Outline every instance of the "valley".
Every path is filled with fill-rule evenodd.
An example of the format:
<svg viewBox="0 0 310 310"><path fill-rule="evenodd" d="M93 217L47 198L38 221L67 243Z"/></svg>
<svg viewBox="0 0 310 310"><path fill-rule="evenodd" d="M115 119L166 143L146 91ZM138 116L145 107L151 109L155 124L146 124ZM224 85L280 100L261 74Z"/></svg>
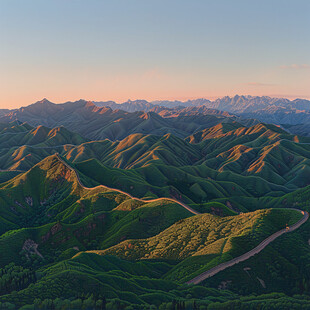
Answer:
<svg viewBox="0 0 310 310"><path fill-rule="evenodd" d="M43 101L21 110L2 114L0 128L0 254L0 305L29 306L41 307L64 303L77 304L81 302L98 303L112 309L124 309L129 306L136 309L184 307L215 307L219 303L252 305L258 303L261 298L270 305L281 301L307 304L310 256L309 237L309 185L310 141L308 137L292 134L277 125L262 123L231 114L194 106L184 108L168 107L146 112L130 112L99 107L89 102L69 103L58 105ZM83 125L86 120L92 124L85 136ZM53 118L46 119L46 113L53 113Z"/></svg>

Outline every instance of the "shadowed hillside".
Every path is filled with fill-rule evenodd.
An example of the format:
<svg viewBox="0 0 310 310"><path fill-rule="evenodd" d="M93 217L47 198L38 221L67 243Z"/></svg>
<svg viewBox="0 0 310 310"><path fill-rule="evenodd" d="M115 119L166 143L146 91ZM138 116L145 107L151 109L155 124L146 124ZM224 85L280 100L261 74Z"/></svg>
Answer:
<svg viewBox="0 0 310 310"><path fill-rule="evenodd" d="M230 208L237 210L254 210L258 208L258 198L264 196L271 196L278 197L308 185L307 171L309 170L310 142L308 138L291 135L280 128L272 125L260 124L250 127L245 127L237 123L223 123L197 133L184 139L169 134L161 136L137 134L131 135L120 141L114 141L107 140L86 142L76 145L65 143L73 137L74 142L79 142L79 136L74 140L75 135L62 128L58 129L47 130L43 127L23 129L27 125L11 126L11 130L24 130L19 133L21 141L28 138L29 142L38 143L33 145L14 146L3 150L0 162L2 169L19 170L28 169L50 154L59 153L90 179L100 184L122 189L138 197L174 197L192 203L202 204L216 200L225 204ZM16 138L9 143L18 144L19 140Z"/></svg>
<svg viewBox="0 0 310 310"><path fill-rule="evenodd" d="M17 287L18 293L0 296L0 301L14 303L20 305L32 302L35 295L40 294L44 299L61 297L78 296L92 288L92 292L112 302L113 298L119 298L122 303L141 305L145 303L158 305L171 302L174 298L187 300L192 306L202 290L209 295L221 296L227 301L234 299L237 295L229 292L224 294L217 290L199 287L200 293L195 293L195 288L179 286L182 282L209 268L248 250L275 231L296 222L300 216L295 210L264 210L222 218L208 214L204 214L193 216L180 205L164 199L149 203L134 199L127 195L103 187L85 188L80 185L76 175L56 156L50 156L45 159L28 171L0 185L1 206L0 210L2 227L0 239L0 251L6 255L0 257L0 262L5 279L9 279L17 268L24 284L16 284L12 282L1 289L11 293ZM143 258L142 262L132 262L124 261L112 256L102 257L88 253L83 253L71 258L81 251L90 251L102 254L113 254L130 260ZM38 270L35 275L32 270ZM188 293L193 297L187 298Z"/></svg>
<svg viewBox="0 0 310 310"><path fill-rule="evenodd" d="M308 213L290 209L309 210L309 184L310 142L309 138L289 134L280 127L251 121L247 124L235 121L236 117L199 107L155 109L165 118L153 112L137 112L131 113L96 107L92 103L82 101L57 105L44 100L26 108L16 110L5 116L6 123L0 123L0 251L0 282L0 307L7 309L29 304L30 309L77 308L110 309L216 309L222 304L229 308L240 308L240 299L245 307L253 308L261 305L273 307L295 304L291 309L307 304L306 294L310 292L308 267L310 260ZM14 119L17 115L38 121L37 128ZM241 256L247 257L242 261L223 270L220 264L234 262ZM88 140L70 130L75 129L93 136L95 140ZM202 285L191 286L184 283L198 276ZM218 272L207 279L200 276L214 271ZM261 250L255 255L248 256L257 246ZM59 126L59 119L70 128L49 126ZM253 293L266 295L248 297ZM97 137L112 137L103 140Z"/></svg>
<svg viewBox="0 0 310 310"><path fill-rule="evenodd" d="M106 248L128 238L147 237L158 233L177 221L192 215L191 213L176 203L162 199L152 202L143 202L121 193L102 187L87 189L81 186L75 174L55 156L50 156L25 173L20 175L5 183L1 184L0 191L0 200L1 204L0 211L1 226L0 251L7 254L0 257L0 264L7 264L12 260L20 263L24 255L17 255L22 249L25 242L29 239L38 245L43 255L53 256L55 252L72 248L85 249L92 247Z"/></svg>
<svg viewBox="0 0 310 310"><path fill-rule="evenodd" d="M131 134L138 133L160 135L164 135L170 133L183 138L197 131L211 127L224 121L227 122L235 121L231 118L220 114L216 115L201 114L197 115L179 115L179 117L164 118L153 112L145 112L141 111L133 112L127 112L118 109L113 111L110 107L98 107L91 102L83 100L61 104L54 104L45 99L26 107L11 111L3 116L0 115L0 122L11 122L17 120L28 123L34 126L42 125L48 127L56 127L63 126L70 130L78 133L87 138L94 140L108 139L113 140L118 140L123 139Z"/></svg>
<svg viewBox="0 0 310 310"><path fill-rule="evenodd" d="M124 259L137 260L167 259L173 261L183 262L178 266L174 267L172 271L167 274L167 278L182 281L189 280L195 275L200 273L218 264L240 255L252 249L268 236L277 231L284 228L286 224L293 224L301 218L301 214L293 210L285 210L267 209L235 216L222 218L208 214L197 215L187 219L179 221L159 234L148 239L128 240L108 249L101 251L90 251L101 255L115 255ZM197 261L205 263L198 266Z"/></svg>

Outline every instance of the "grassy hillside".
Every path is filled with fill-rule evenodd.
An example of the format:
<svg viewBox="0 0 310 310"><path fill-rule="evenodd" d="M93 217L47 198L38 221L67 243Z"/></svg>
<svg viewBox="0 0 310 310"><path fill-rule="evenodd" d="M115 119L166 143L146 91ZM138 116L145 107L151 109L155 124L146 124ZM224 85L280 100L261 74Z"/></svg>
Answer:
<svg viewBox="0 0 310 310"><path fill-rule="evenodd" d="M310 267L310 250L309 243L310 225L308 221L300 228L294 232L286 235L274 241L260 253L247 260L219 273L213 277L204 281L203 285L207 287L213 287L217 288L225 285L226 289L246 295L250 294L254 291L259 294L268 293L278 291L284 292L290 294L309 294L310 290L309 284L310 278L309 265Z"/></svg>
<svg viewBox="0 0 310 310"><path fill-rule="evenodd" d="M0 124L0 190L0 291L0 307L10 309L8 302L18 306L29 304L30 309L63 309L67 307L100 309L105 299L107 309L181 309L223 309L282 305L286 303L293 309L308 302L307 297L292 297L270 294L275 291L290 294L310 294L309 280L310 252L309 244L310 224L306 223L294 233L282 236L257 255L207 280L200 286L186 286L184 282L217 265L245 253L275 232L298 221L300 213L287 209L292 207L308 210L309 194L308 178L310 147L308 139L290 135L278 127L260 124L249 128L234 122L223 123L212 127L203 128L204 117L187 116L193 119L186 127L176 121L173 127L179 135L166 134L166 122L151 113L138 115L139 121L134 125L120 119L120 134L128 137L119 141L88 141L62 127L52 129L42 126L34 128L24 123ZM106 134L116 137L118 123L109 127L101 126L97 133L97 119L89 122L89 129L99 137ZM172 197L183 201L202 214L194 215L180 205L164 198L149 203L132 197L154 198ZM141 132L150 130L161 135L134 134L127 136L130 125ZM79 177L88 188L82 187L76 175L63 161L78 170ZM119 114L108 109L103 113L118 121ZM186 139L181 138L190 130L195 133ZM121 193L108 187L121 189L133 196ZM241 297L253 293L269 295Z"/></svg>
<svg viewBox="0 0 310 310"><path fill-rule="evenodd" d="M87 141L83 138L79 134L71 132L62 126L54 128L53 129L40 125L37 127L33 127L26 123L21 123L17 121L7 124L0 124L0 142L1 148L11 148L15 146L32 145L47 146L51 146L67 144L80 144Z"/></svg>
<svg viewBox="0 0 310 310"><path fill-rule="evenodd" d="M224 218L208 214L197 215L186 219L182 219L170 227L153 237L146 239L127 240L105 250L95 251L90 252L102 255L115 255L124 259L133 260L152 260L157 259L175 261L179 263L166 277L170 279L182 281L188 280L192 278L197 274L209 269L220 263L241 255L253 248L270 235L279 230L285 228L286 224L292 224L296 222L301 218L301 214L293 210L277 209L268 209Z"/></svg>
<svg viewBox="0 0 310 310"><path fill-rule="evenodd" d="M245 292L244 286L253 292L265 293L259 286L262 282L256 279L252 284L242 274L239 285L228 286L233 292L217 289L235 282L236 273L230 277L214 278L214 282L207 282L202 286L189 286L181 284L198 274L247 251L274 232L297 221L300 215L295 211L283 209L269 209L236 215L231 209L221 204L203 203L193 206L202 212L206 211L222 215L203 214L194 216L180 205L164 199L150 203L145 203L104 187L89 189L81 188L75 174L54 155L45 159L25 173L20 174L0 185L0 208L1 222L0 253L6 253L0 256L0 303L7 309L13 304L17 307L27 304L50 308L52 303L61 309L68 299L70 304L106 302L107 307L118 309L130 306L136 309L147 309L151 306L173 309L173 305L185 306L191 309L198 306L217 306L219 302L226 302L227 308L243 299L239 294ZM277 289L288 294L308 291L308 275L302 271L309 258L304 242L308 235L308 227L299 231L294 239L281 238L285 243L278 252L263 251L264 255L249 268L268 286L276 282L280 272L269 269L269 274L264 270L266 260L271 266L273 253L279 253L277 264L289 275ZM107 167L106 174L98 170L98 176L103 175L107 180L114 176L109 171L115 171L125 178L127 172L133 179L137 177L137 170L124 170ZM271 295L262 300L271 304L290 302L298 303L301 299L293 299L284 295L275 297ZM255 298L242 301L248 305L260 303L260 298ZM292 248L296 253L288 264ZM85 174L80 174L83 179L93 183ZM85 166L83 172L90 162L85 162L76 166ZM289 279L294 279L294 284L286 286ZM163 175L169 175L168 169L162 171ZM148 180L153 175L150 168ZM295 290L300 284L303 290Z"/></svg>
<svg viewBox="0 0 310 310"><path fill-rule="evenodd" d="M187 309L230 309L238 307L238 309L248 309L254 307L264 306L269 308L278 306L282 309L299 309L303 306L307 307L310 303L306 296L295 295L291 297L278 293L261 295L241 296L226 290L221 290L199 286L190 287L186 286L181 286L173 282L160 278L173 266L163 262L129 262L110 256L103 257L98 255L85 253L75 258L65 261L40 271L40 278L29 286L13 294L0 296L0 302L18 306L27 304L43 308L52 305L57 309L70 306L76 309L82 308L82 304L91 309L98 309L97 305L103 302L107 309L174 309L178 306Z"/></svg>
<svg viewBox="0 0 310 310"><path fill-rule="evenodd" d="M20 170L29 170L32 166L51 154L55 153L57 146L68 145L78 145L87 141L78 134L71 132L62 126L53 129L43 126L33 127L26 123L22 123L15 121L8 124L0 124L0 165L1 169Z"/></svg>
<svg viewBox="0 0 310 310"><path fill-rule="evenodd" d="M20 263L27 253L19 254L29 238L36 244L43 255L54 256L57 251L64 251L75 248L82 250L97 248L102 249L114 245L123 240L130 238L149 237L157 234L179 220L193 215L181 206L165 199L150 203L146 203L133 199L129 196L108 189L104 187L99 187L92 189L85 189L81 187L74 173L70 170L55 156L50 156L25 173L18 176L0 185L0 211L1 223L0 250L7 254L0 257L0 265L5 265L12 261Z"/></svg>
<svg viewBox="0 0 310 310"><path fill-rule="evenodd" d="M225 123L200 132L184 140L171 135L160 136L137 134L131 135L123 140L113 142L109 140L86 142L76 146L68 144L56 146L43 146L51 142L48 139L37 146L23 146L6 151L0 157L0 167L15 169L31 166L51 154L58 152L92 181L112 187L119 188L139 197L176 197L190 203L202 204L212 201L224 203L228 208L238 210L254 210L259 208L259 198L264 196L279 197L308 185L307 174L309 170L310 146L308 138L304 138L290 135L276 126L260 124L248 128L236 123L229 124Z"/></svg>

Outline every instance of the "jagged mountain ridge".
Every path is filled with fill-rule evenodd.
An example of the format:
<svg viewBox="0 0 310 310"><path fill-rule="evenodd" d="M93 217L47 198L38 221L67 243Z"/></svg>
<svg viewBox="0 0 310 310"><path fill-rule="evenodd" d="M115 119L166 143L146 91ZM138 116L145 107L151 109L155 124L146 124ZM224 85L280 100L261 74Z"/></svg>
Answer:
<svg viewBox="0 0 310 310"><path fill-rule="evenodd" d="M220 113L211 115L199 113L194 113L181 114L176 117L163 118L159 114L150 111L146 112L141 111L135 112L127 112L119 109L113 110L109 107L98 107L91 102L83 100L61 104L54 104L45 99L29 106L14 110L0 117L0 122L8 122L17 121L26 122L33 126L37 126L42 125L48 127L52 127L65 126L68 130L76 132L83 136L92 140L99 140L107 138L111 140L120 140L131 134L137 133L163 135L170 133L183 138L193 133L213 126L222 122L234 122L234 118Z"/></svg>
<svg viewBox="0 0 310 310"><path fill-rule="evenodd" d="M310 111L310 101L305 99L299 99L291 100L284 98L275 98L267 96L242 96L236 95L232 97L227 96L211 101L207 99L200 99L184 101L173 101L163 100L153 101L149 102L145 100L137 100L133 101L129 100L126 102L118 104L113 101L101 102L94 102L95 105L100 106L109 106L113 109L119 108L128 111L136 111L140 110L147 111L157 106L172 108L184 107L182 108L190 107L205 106L211 109L216 109L233 113L238 113L238 114L254 112L260 110L268 109L271 107L276 107L290 109L303 110Z"/></svg>
<svg viewBox="0 0 310 310"><path fill-rule="evenodd" d="M256 119L263 122L281 125L285 128L290 128L291 133L309 136L310 130L308 125L310 122L310 101L305 99L299 99L291 100L283 98L274 98L266 96L241 96L237 95L233 97L228 96L211 101L206 99L189 100L184 102L180 101L158 101L148 102L144 100L130 101L120 104L106 102L106 105L114 108L119 108L130 111L144 110L145 111L153 111L164 117L175 117L181 114L195 113L212 114L227 116L236 115L246 119Z"/></svg>
<svg viewBox="0 0 310 310"><path fill-rule="evenodd" d="M131 113L96 107L90 102L80 102L74 107L82 111L79 123L87 128L87 120L93 120L99 127L102 115L111 117L108 125L114 124L126 138L120 140L84 141L73 143L72 133L64 127L52 129L39 124L36 128L16 120L12 123L0 124L0 138L3 144L0 165L12 162L20 168L27 163L31 169L0 185L0 253L1 268L12 262L33 268L40 275L32 285L27 284L10 295L17 288L6 285L7 292L0 301L30 300L39 294L55 299L54 291L69 298L82 285L89 286L95 275L111 287L130 282L129 261L120 261L126 274L108 264L109 260L118 261L115 257L97 257L93 265L94 254L88 252L117 255L126 259L142 259L143 264L165 265L165 271L158 274L161 289L164 283L184 282L203 270L244 253L246 246L253 246L273 232L295 222L283 207L308 209L309 186L296 190L309 184L310 139L289 134L277 126L259 123L249 127L237 122L230 112L225 116L204 106L160 110L173 115L162 117L153 111ZM262 278L268 290L295 293L295 287L305 290L299 283L308 283L303 266L309 265L309 224L291 236L279 239L276 247L270 244L256 259L262 266L246 261L239 273L247 286L256 285L251 291L260 292ZM104 187L90 188L99 183L124 190L136 197L173 197L193 206L199 212L212 214L193 216L179 206L157 201L149 204ZM30 117L35 113L37 122L53 112L56 105L43 101L35 111L24 108L18 115ZM68 103L69 109L65 106L47 121L58 122L57 118L73 126L78 126L69 113L73 103ZM270 210L247 212L275 205L282 208L252 221L252 215ZM152 283L150 271L140 269L141 278L136 283ZM81 179L89 188L81 186L76 174L65 163L66 159L77 170ZM207 285L218 289L223 282L211 278ZM127 132L129 127L137 131L145 129L158 135ZM264 254L279 249L283 252L279 255L272 255L272 261ZM179 138L172 134L161 135L169 128L179 134ZM277 271L270 271L269 267L276 258ZM130 294L128 298L141 298L140 288L136 295ZM169 268L166 259L173 259L174 263ZM128 123L127 114L131 121L139 119L134 125ZM45 289L53 291L53 295L46 295ZM116 289L111 296L115 297L120 290ZM84 273L89 263L90 274ZM229 288L238 291L238 284ZM113 118L110 113L125 118ZM224 281L232 276L225 273ZM66 290L71 282L70 295ZM231 226L226 215L231 215ZM102 272L100 265L109 272ZM62 157L51 155L58 152ZM91 288L99 289L98 283ZM132 262L132 267L141 262ZM160 296L157 291L154 300ZM184 110L179 115L176 110ZM105 132L115 133L105 128ZM80 251L84 252L73 258Z"/></svg>
<svg viewBox="0 0 310 310"><path fill-rule="evenodd" d="M197 100L180 101L176 100L172 101L166 100L160 100L148 102L147 100L129 100L125 102L121 103L117 103L113 101L107 101L99 102L93 101L95 105L99 107L108 106L114 109L121 109L129 112L142 111L146 112L151 110L156 107L164 107L173 109L180 107L189 107L200 106L212 102L207 99L195 99Z"/></svg>
<svg viewBox="0 0 310 310"><path fill-rule="evenodd" d="M68 102L58 105L57 111L52 103L45 99L24 108L12 110L0 110L0 117L13 120L17 119L24 121L33 122L34 125L38 125L37 121L41 119L42 124L50 127L54 127L53 121L59 119L59 113L63 113L63 124L67 127L73 114L78 119L92 119L92 113L104 114L111 109L116 111L121 110L128 112L147 112L152 111L157 113L164 117L175 117L180 114L189 113L194 113L211 114L225 116L234 116L238 115L244 118L254 118L264 122L285 125L305 124L310 122L310 101L305 99L299 99L291 100L283 98L274 98L266 96L237 96L219 98L213 101L206 99L200 99L184 101L170 101L166 100L149 102L145 100L130 100L119 104L113 101L95 102L80 100L73 102ZM42 120L43 116L49 117L49 120ZM67 124L65 121L65 116L67 116Z"/></svg>
<svg viewBox="0 0 310 310"><path fill-rule="evenodd" d="M106 140L81 142L76 145L69 143L65 140L57 139L59 144L51 143L50 136L46 135L46 139L38 144L20 145L14 141L15 145L3 147L0 156L0 169L21 170L26 170L51 154L58 153L72 163L76 164L83 173L99 183L122 189L138 197L151 196L160 197L174 195L181 195L186 201L205 202L215 199L223 199L227 197L257 197L261 195L271 195L278 196L308 185L309 181L307 176L309 172L310 144L309 138L290 135L280 128L273 125L258 124L249 128L238 123L222 123L207 129L200 131L184 139L168 134L161 136L154 135L132 134L120 141ZM29 131L33 133L38 132L38 127ZM28 132L21 132L26 137L30 136ZM11 130L20 127L13 126ZM50 130L46 132L55 132L55 130Z"/></svg>

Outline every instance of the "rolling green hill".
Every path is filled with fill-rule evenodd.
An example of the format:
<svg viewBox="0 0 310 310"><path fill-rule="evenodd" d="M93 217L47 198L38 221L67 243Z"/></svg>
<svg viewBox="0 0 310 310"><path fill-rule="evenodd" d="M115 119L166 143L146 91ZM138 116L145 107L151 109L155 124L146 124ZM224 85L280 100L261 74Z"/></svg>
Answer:
<svg viewBox="0 0 310 310"><path fill-rule="evenodd" d="M78 134L71 132L63 127L58 127L53 129L42 126L41 125L35 128L26 123L22 123L15 121L8 124L0 124L0 167L4 170L27 170L44 158L55 152L54 147L65 145L78 145L87 141Z"/></svg>
<svg viewBox="0 0 310 310"><path fill-rule="evenodd" d="M28 238L38 245L43 255L54 255L56 251L63 251L74 248L87 249L92 247L105 248L128 238L149 237L154 235L167 228L178 220L191 216L191 213L176 203L162 199L149 203L140 201L123 194L104 187L89 189L83 188L79 183L76 175L61 162L56 155L48 157L28 171L0 185L0 214L1 224L0 251L5 252L5 256L0 256L0 264L5 265L12 261L21 262L24 255L18 255Z"/></svg>
<svg viewBox="0 0 310 310"><path fill-rule="evenodd" d="M194 135L184 140L169 134L164 136L136 134L129 136L123 140L114 142L107 140L82 143L76 146L69 144L54 146L43 146L49 145L50 139L40 143L41 146L23 146L4 151L3 156L0 155L0 167L12 169L29 168L50 154L59 153L90 179L105 185L122 189L138 197L156 197L171 196L178 197L189 203L196 203L201 204L211 201L219 201L237 210L254 210L258 208L258 198L264 196L278 197L308 185L307 174L309 170L310 146L308 138L290 135L276 126L259 124L249 128L234 123L219 125ZM250 200L249 207L245 207L245 199Z"/></svg>
<svg viewBox="0 0 310 310"><path fill-rule="evenodd" d="M165 276L170 279L184 282L192 278L196 275L217 265L240 255L252 249L268 236L281 229L285 228L286 224L290 225L296 222L301 218L301 214L293 210L277 209L267 209L224 218L208 214L197 215L186 219L181 220L155 236L147 239L127 240L105 250L96 251L89 251L100 255L115 255L121 258L131 260L164 260L177 261L179 264L173 268L173 270Z"/></svg>
<svg viewBox="0 0 310 310"><path fill-rule="evenodd" d="M238 264L219 273L213 277L206 280L201 284L207 287L219 288L224 286L228 290L240 293L244 295L248 295L255 291L258 294L262 294L274 292L283 292L289 294L309 294L309 283L310 275L309 271L310 261L310 250L309 243L310 225L308 220L301 228L296 231L278 239L273 242L261 252L247 260Z"/></svg>
<svg viewBox="0 0 310 310"><path fill-rule="evenodd" d="M52 267L47 269L41 274L41 278L27 287L13 294L4 295L0 297L1 304L8 309L14 309L14 304L18 307L28 304L27 308L20 309L51 308L61 309L65 307L72 309L81 309L85 308L98 309L103 305L108 309L171 309L182 306L186 309L252 309L263 307L269 309L307 309L310 304L309 298L305 295L288 296L282 293L274 293L244 296L233 293L225 289L220 290L201 286L189 287L184 287L170 281L160 279L161 275L172 266L166 263L147 262L131 263L112 257L102 257L92 254L84 254L76 258L59 263ZM18 269L14 266L10 266L11 270ZM22 271L26 273L27 269Z"/></svg>
<svg viewBox="0 0 310 310"><path fill-rule="evenodd" d="M185 144L182 140L175 137L158 138L159 142L153 146L161 150L156 152L157 158L150 157L151 152L155 152L149 144L147 150L143 152L143 146L148 137L141 136L136 143L125 148L116 146L117 155L111 156L112 152L107 156L99 157L95 160L79 161L84 159L79 151L79 157L74 157L72 151L69 155L63 154L67 159L74 162L76 168L99 183L122 189L138 197L159 196L171 196L178 197L189 203L203 203L214 200L225 203L229 207L242 210L254 210L259 208L259 199L264 196L279 197L307 185L307 172L309 168L309 145L307 139L289 135L277 127L262 124L250 128L240 127L236 129L202 141L197 144L186 144L181 147L183 154L173 145ZM115 169L123 162L134 162L125 169ZM188 160L187 164L181 166L180 157L183 162ZM92 152L91 157L96 158L96 153ZM188 148L193 151L187 153Z"/></svg>
<svg viewBox="0 0 310 310"><path fill-rule="evenodd" d="M175 124L176 135L166 134L165 121L151 114L143 115L141 123L135 125L142 133L144 128L157 134L128 133L122 120L119 129L125 139L115 141L107 140L89 141L63 127L51 129L43 126L34 127L17 121L7 124L0 124L0 284L0 307L9 309L13 303L16 308L28 304L31 309L76 308L100 309L105 300L107 309L194 309L228 309L241 308L240 301L251 308L290 304L297 309L300 304L308 305L310 253L309 240L310 226L308 222L292 233L280 237L255 256L216 275L196 287L183 284L199 274L250 250L275 232L298 221L301 215L288 207L309 210L309 190L310 140L289 134L276 126L263 124L247 127L235 122L217 123L207 128L199 127L183 130L181 122ZM194 215L178 203L162 197L178 199L203 214ZM98 137L108 133L114 136L118 124L108 128L102 125ZM138 198L150 199L160 197L154 201L144 201ZM198 118L195 124L204 123L203 118ZM184 138L190 130L192 135ZM91 130L97 127L90 123ZM77 170L77 175L69 166ZM305 294L300 297L292 294Z"/></svg>
<svg viewBox="0 0 310 310"><path fill-rule="evenodd" d="M88 141L79 135L75 133L71 132L62 126L54 128L53 129L40 125L37 127L33 127L26 123L21 123L17 121L7 124L0 124L0 142L1 148L12 148L12 147L29 145L41 147L47 147L68 144L72 144L76 145Z"/></svg>
<svg viewBox="0 0 310 310"><path fill-rule="evenodd" d="M0 302L14 304L18 306L27 304L46 305L51 303L64 305L69 298L72 303L86 302L86 298L89 303L104 300L113 310L131 305L135 309L149 309L150 305L157 307L161 306L171 308L173 304L185 305L190 309L198 305L217 307L219 303L225 302L226 306L239 305L241 299L246 305L251 306L260 304L269 305L295 303L290 309L297 309L300 304L307 305L309 301L304 297L289 297L283 294L255 296L246 298L226 290L222 290L200 286L184 286L174 279L182 279L197 270L206 268L211 265L210 260L213 264L220 262L212 254L195 256L186 257L181 263L174 260L163 260L145 259L134 262L120 259L114 256L106 255L102 256L92 253L81 253L73 258L69 258L78 251L74 249L68 250L61 254L53 254L58 257L58 262L52 263L46 254L40 262L25 260L25 266L39 268L34 279L31 273L31 269L23 269L18 273L30 274L24 277L29 283L19 287L15 293L0 296ZM229 238L229 230L232 229L236 235L240 234L238 242L232 236L230 254L245 250L244 245L249 246L249 242L257 243L266 233L282 227L284 223L296 220L296 215L294 211L286 210L266 210L256 212L252 214L238 215L245 218L241 221L237 217L221 219L206 215L211 225L217 228L217 224L222 222L216 232ZM188 234L193 228L185 222L191 219L192 225L196 225L196 217L205 218L203 214L179 222L174 225L182 225L187 231L178 231L178 235ZM162 232L169 237L169 230L174 234L174 226ZM13 275L8 273L8 267L4 267L3 271L6 278ZM221 235L209 234L208 239L218 239ZM6 286L5 290L14 290L16 284L12 282L11 286ZM253 237L248 231L255 226ZM44 252L44 248L39 245L40 254ZM165 242L169 240L159 238L159 242ZM11 268L18 268L10 263ZM191 246L197 241L193 240Z"/></svg>

